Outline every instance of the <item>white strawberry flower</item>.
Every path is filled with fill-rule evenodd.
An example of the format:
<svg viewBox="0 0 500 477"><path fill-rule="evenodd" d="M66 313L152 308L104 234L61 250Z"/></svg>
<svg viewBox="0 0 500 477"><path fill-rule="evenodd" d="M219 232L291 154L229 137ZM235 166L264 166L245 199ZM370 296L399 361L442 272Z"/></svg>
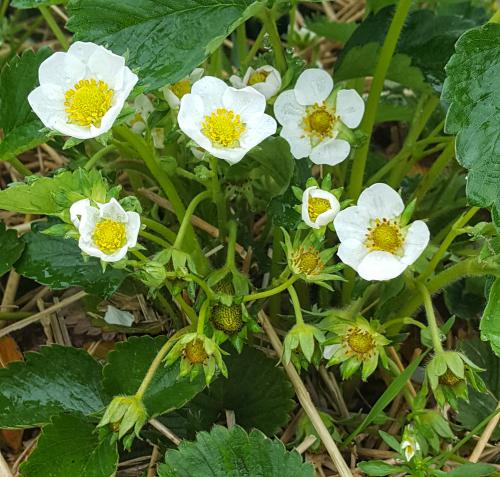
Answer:
<svg viewBox="0 0 500 477"><path fill-rule="evenodd" d="M331 193L321 189L316 186L312 186L305 190L302 197L302 219L310 228L318 229L331 223L339 211L340 209L340 204L336 197Z"/></svg>
<svg viewBox="0 0 500 477"><path fill-rule="evenodd" d="M196 68L190 75L175 83L164 87L162 89L165 99L169 105L171 109L178 109L180 105L180 102L183 96L191 92L192 85L202 77L204 72L204 68Z"/></svg>
<svg viewBox="0 0 500 477"><path fill-rule="evenodd" d="M133 103L135 114L128 122L129 125L133 131L139 134L145 130L149 116L154 110L153 104L146 94L139 94L135 99Z"/></svg>
<svg viewBox="0 0 500 477"><path fill-rule="evenodd" d="M274 106L275 115L278 121L283 127L280 134L290 145L292 155L297 159L309 157L313 163L335 165L345 160L349 155L351 147L348 141L338 138L339 133L342 128L354 129L359 125L364 113L365 104L360 95L353 89L342 89L330 98L333 88L333 80L328 73L320 69L307 69L299 76L294 89L285 91L278 96Z"/></svg>
<svg viewBox="0 0 500 477"><path fill-rule="evenodd" d="M266 99L269 99L276 95L281 88L282 80L280 72L270 65L265 65L256 69L249 67L244 75L243 79L235 75L232 75L229 80L233 87L240 89L249 85L264 95Z"/></svg>
<svg viewBox="0 0 500 477"><path fill-rule="evenodd" d="M62 134L80 139L86 139L96 137L110 130L121 111L127 98L139 79L125 64L125 59L98 45L86 42L74 42L66 52L56 52L44 61L39 68L39 86L29 94L28 100L33 110L45 126Z"/></svg>
<svg viewBox="0 0 500 477"><path fill-rule="evenodd" d="M265 97L250 86L239 90L229 86L218 78L206 76L193 85L190 93L183 96L178 116L178 121L180 129L201 147L217 158L223 159L232 164L239 162L248 151L276 132L277 125L275 119L264 113L266 105Z"/></svg>
<svg viewBox="0 0 500 477"><path fill-rule="evenodd" d="M136 246L141 223L140 216L137 212L126 212L114 197L106 204L97 203L97 207L92 206L89 199L83 199L76 202L70 207L70 216L73 223L80 233L79 244L80 249L88 255L99 258L105 262L116 262L124 258L127 253L128 249Z"/></svg>
<svg viewBox="0 0 500 477"><path fill-rule="evenodd" d="M400 275L407 267L415 262L428 245L430 235L428 227L423 221L419 220L407 225L401 223L400 218L404 210L404 204L398 193L386 184L378 183L366 189L361 193L356 206L349 207L339 212L334 220L335 230L341 243L337 253L340 259L355 270L364 280L390 280Z"/></svg>

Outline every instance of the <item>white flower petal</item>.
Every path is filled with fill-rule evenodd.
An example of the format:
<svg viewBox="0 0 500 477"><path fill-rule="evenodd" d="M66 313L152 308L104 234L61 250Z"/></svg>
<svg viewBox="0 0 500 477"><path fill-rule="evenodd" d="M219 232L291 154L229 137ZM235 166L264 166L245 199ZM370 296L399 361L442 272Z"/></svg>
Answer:
<svg viewBox="0 0 500 477"><path fill-rule="evenodd" d="M141 223L140 215L138 213L130 211L132 212L126 212L128 218L126 227L127 239L127 247L131 248L136 246L139 232L140 231Z"/></svg>
<svg viewBox="0 0 500 477"><path fill-rule="evenodd" d="M210 143L209 139L201 133L201 127L205 114L203 99L199 96L192 94L186 94L182 99L180 103L180 107L177 119L180 129L189 137L198 143L201 147L206 148Z"/></svg>
<svg viewBox="0 0 500 477"><path fill-rule="evenodd" d="M163 90L165 100L166 100L169 105L171 109L176 109L180 106L180 101L178 97L173 93L169 87L165 87Z"/></svg>
<svg viewBox="0 0 500 477"><path fill-rule="evenodd" d="M300 124L305 114L306 108L298 103L295 97L293 90L289 90L281 93L276 100L274 106L274 114L279 123L284 126L294 125L296 126Z"/></svg>
<svg viewBox="0 0 500 477"><path fill-rule="evenodd" d="M348 127L352 129L357 127L361 123L365 108L365 104L362 98L355 89L348 89L338 91L336 102L336 111L343 123Z"/></svg>
<svg viewBox="0 0 500 477"><path fill-rule="evenodd" d="M238 76L236 75L232 75L231 77L230 75L229 81L234 88L240 89L245 87L246 85L244 81Z"/></svg>
<svg viewBox="0 0 500 477"><path fill-rule="evenodd" d="M410 265L416 261L428 245L430 238L430 232L425 222L418 220L410 225L407 230L403 250L403 256L400 261L406 265Z"/></svg>
<svg viewBox="0 0 500 477"><path fill-rule="evenodd" d="M230 164L235 164L241 161L248 151L248 149L240 148L226 148L224 149L220 148L216 148L211 145L205 148L209 153L216 157L220 159L226 160Z"/></svg>
<svg viewBox="0 0 500 477"><path fill-rule="evenodd" d="M137 83L139 78L136 74L131 71L127 66L123 70L123 80L121 89L120 93L124 101L127 99L134 87Z"/></svg>
<svg viewBox="0 0 500 477"><path fill-rule="evenodd" d="M123 71L125 68L125 61L124 57L115 54L100 45L90 56L87 61L87 65L91 77L105 82L112 90L120 90L123 86Z"/></svg>
<svg viewBox="0 0 500 477"><path fill-rule="evenodd" d="M189 76L189 78L188 78L192 84L193 83L196 82L201 79L204 73L204 68L195 68Z"/></svg>
<svg viewBox="0 0 500 477"><path fill-rule="evenodd" d="M340 209L340 204L334 195L327 191L320 189L316 186L312 186L305 190L302 197L302 220L310 227L317 229L332 222L334 218ZM318 215L315 221L310 220L308 207L310 198L319 198L328 200L330 205L330 209Z"/></svg>
<svg viewBox="0 0 500 477"><path fill-rule="evenodd" d="M240 139L240 146L245 149L249 150L251 149L276 132L277 128L277 124L274 118L266 114L262 114L257 117L251 122L246 124L246 129Z"/></svg>
<svg viewBox="0 0 500 477"><path fill-rule="evenodd" d="M348 239L340 243L337 254L341 261L356 270L359 265L364 258L370 251L365 247L363 243L356 239Z"/></svg>
<svg viewBox="0 0 500 477"><path fill-rule="evenodd" d="M46 127L58 130L55 126L61 122L61 118L65 121L66 114L64 110L64 90L59 86L51 84L45 84L36 88L30 92L27 99L32 109Z"/></svg>
<svg viewBox="0 0 500 477"><path fill-rule="evenodd" d="M298 103L305 106L314 104L315 103L321 103L329 96L333 89L333 79L327 72L321 69L314 68L312 69L307 69L299 76L294 89L295 96Z"/></svg>
<svg viewBox="0 0 500 477"><path fill-rule="evenodd" d="M341 139L329 139L323 141L313 148L310 157L311 161L316 164L336 165L344 161L349 155L351 149L349 142Z"/></svg>
<svg viewBox="0 0 500 477"><path fill-rule="evenodd" d="M355 239L361 242L364 242L368 229L370 226L370 218L365 210L357 206L351 206L339 212L335 218L334 223L335 231L341 242L351 239Z"/></svg>
<svg viewBox="0 0 500 477"><path fill-rule="evenodd" d="M83 63L87 64L88 60L98 49L103 47L91 42L86 42L78 41L71 44L67 52L66 53L81 60Z"/></svg>
<svg viewBox="0 0 500 477"><path fill-rule="evenodd" d="M388 185L383 183L376 183L363 191L360 196L357 203L358 206L364 208L373 219L380 218L384 218L391 219L400 216L404 209L404 204L398 193Z"/></svg>
<svg viewBox="0 0 500 477"><path fill-rule="evenodd" d="M210 76L206 76L193 84L191 90L191 94L200 96L203 100L205 106L205 110L207 114L211 112L218 107L222 107L222 98L225 92L229 87L225 82L217 78Z"/></svg>
<svg viewBox="0 0 500 477"><path fill-rule="evenodd" d="M264 82L254 84L252 87L264 95L266 99L270 99L277 94L281 87L282 82L280 73L276 69L269 65L266 65L262 67L257 69L257 71L263 71L269 73Z"/></svg>
<svg viewBox="0 0 500 477"><path fill-rule="evenodd" d="M370 281L381 281L390 280L402 274L407 266L400 261L397 257L388 252L382 251L372 251L366 255L357 267L357 271L361 278Z"/></svg>
<svg viewBox="0 0 500 477"><path fill-rule="evenodd" d="M70 210L70 217L73 224L78 228L80 223L80 218L85 212L88 207L91 207L89 199L81 199L71 205Z"/></svg>
<svg viewBox="0 0 500 477"><path fill-rule="evenodd" d="M112 198L108 203L102 204L98 204L100 215L101 218L110 219L117 222L126 223L128 219L127 214L123 208L116 199Z"/></svg>
<svg viewBox="0 0 500 477"><path fill-rule="evenodd" d="M237 89L232 87L227 87L227 88L223 95L222 102L223 106L228 110L231 110L240 115L242 121L246 123L252 120L253 118L261 116L265 112L266 102L265 97L260 93L251 87L246 87L241 89Z"/></svg>
<svg viewBox="0 0 500 477"><path fill-rule="evenodd" d="M291 152L295 159L300 159L309 156L312 150L309 138L305 134L303 130L297 126L292 124L283 127L280 133L281 137L283 137L289 143Z"/></svg>
<svg viewBox="0 0 500 477"><path fill-rule="evenodd" d="M38 74L40 85L51 84L60 86L65 91L72 88L80 80L86 76L87 71L86 66L80 59L63 52L56 52L40 64Z"/></svg>
<svg viewBox="0 0 500 477"><path fill-rule="evenodd" d="M122 259L126 256L128 250L127 246L122 247L112 254L107 254L103 252L92 244L84 240L80 239L79 244L80 249L85 253L90 256L96 257L105 262L116 262Z"/></svg>
<svg viewBox="0 0 500 477"><path fill-rule="evenodd" d="M96 225L99 220L99 211L97 208L90 206L84 210L80 217L80 221L78 229L80 234L80 239L91 243L94 230Z"/></svg>

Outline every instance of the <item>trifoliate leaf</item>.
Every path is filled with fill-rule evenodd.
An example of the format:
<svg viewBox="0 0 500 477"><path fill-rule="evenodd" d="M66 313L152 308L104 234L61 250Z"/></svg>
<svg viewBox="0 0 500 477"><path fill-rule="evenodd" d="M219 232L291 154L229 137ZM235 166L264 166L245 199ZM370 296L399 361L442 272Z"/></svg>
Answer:
<svg viewBox="0 0 500 477"><path fill-rule="evenodd" d="M141 81L148 91L170 83L176 82L189 74L208 57L237 26L257 10L262 7L263 3L250 0L227 0L223 2L216 0L164 0L160 2L156 0L70 0L69 5L70 19L67 26L79 40L92 41L106 46L116 54L127 54L130 66L137 70Z"/></svg>
<svg viewBox="0 0 500 477"><path fill-rule="evenodd" d="M467 195L470 202L476 205L493 208L494 217L500 213L500 125L498 119L498 111L500 107L500 24L489 23L480 28L473 29L465 33L456 44L456 51L446 66L447 77L443 90L443 98L450 103L445 126L446 132L456 135L456 156L459 163L469 170L467 181Z"/></svg>
<svg viewBox="0 0 500 477"><path fill-rule="evenodd" d="M129 338L126 342L118 343L114 351L109 354L108 364L104 367L104 386L107 392L113 395L133 395L137 391L153 360L167 340L164 336L154 338L147 336ZM202 372L192 381L187 378L179 379L179 363L170 366L160 365L143 399L149 416L153 416L166 413L178 408L182 407L205 387L205 383Z"/></svg>
<svg viewBox="0 0 500 477"><path fill-rule="evenodd" d="M23 254L16 264L16 269L18 273L34 280L53 289L64 289L73 286L79 286L89 293L104 297L112 295L119 287L127 275L127 271L108 267L104 272L99 259L92 257L83 258L77 240L51 236L42 233L43 229L47 224L41 224L34 227L35 231L24 234L23 239L26 245Z"/></svg>
<svg viewBox="0 0 500 477"><path fill-rule="evenodd" d="M22 253L24 248L24 242L17 236L17 232L14 230L6 230L5 225L0 222L0 276L1 276L10 270L13 264L18 260Z"/></svg>
<svg viewBox="0 0 500 477"><path fill-rule="evenodd" d="M314 477L314 470L312 465L303 463L301 456L295 452L287 452L283 444L277 440L271 440L259 431L252 431L249 435L241 428L237 426L230 430L220 426L215 426L210 433L205 432L199 433L195 442L182 442L177 450L168 451L165 460L166 464L159 466L159 477L225 477L229 476L248 477L262 476L271 477Z"/></svg>
<svg viewBox="0 0 500 477"><path fill-rule="evenodd" d="M21 467L21 477L67 477L71 476L98 477L114 477L118 460L118 455L116 443L111 443L109 437L101 439L95 429L95 424L80 416L67 415L54 418L53 422L44 428L35 449L28 459Z"/></svg>
<svg viewBox="0 0 500 477"><path fill-rule="evenodd" d="M40 352L31 352L26 354L26 362L15 362L5 369L0 369L0 428L13 428L32 427L49 423L53 416L69 412L87 415L97 412L104 408L109 399L104 390L101 381L101 367L85 350L54 345L41 348Z"/></svg>

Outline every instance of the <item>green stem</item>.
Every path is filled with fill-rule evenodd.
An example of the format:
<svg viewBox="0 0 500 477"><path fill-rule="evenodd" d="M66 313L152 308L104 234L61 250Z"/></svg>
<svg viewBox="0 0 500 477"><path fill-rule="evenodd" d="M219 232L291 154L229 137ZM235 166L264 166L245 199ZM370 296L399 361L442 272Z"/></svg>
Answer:
<svg viewBox="0 0 500 477"><path fill-rule="evenodd" d="M217 209L218 222L219 234L219 239L224 241L225 237L225 232L227 220L227 216L225 198L220 186L220 183L218 175L218 160L215 156L210 156L210 166L213 173L212 185L213 199L216 205Z"/></svg>
<svg viewBox="0 0 500 477"><path fill-rule="evenodd" d="M141 222L148 228L163 236L168 242L174 243L177 235L165 226L155 220L144 217L141 217Z"/></svg>
<svg viewBox="0 0 500 477"><path fill-rule="evenodd" d="M4 18L9 5L9 0L2 0L2 2L0 8L0 23L3 18Z"/></svg>
<svg viewBox="0 0 500 477"><path fill-rule="evenodd" d="M209 287L205 281L199 277L193 274L187 274L184 278L189 279L198 284L203 291L204 291L207 296L207 299L213 299L214 297L214 293Z"/></svg>
<svg viewBox="0 0 500 477"><path fill-rule="evenodd" d="M433 344L434 351L437 353L443 352L442 344L440 338L440 333L438 325L436 319L432 302L431 297L427 288L422 283L417 283L417 286L422 296L426 313L429 328Z"/></svg>
<svg viewBox="0 0 500 477"><path fill-rule="evenodd" d="M27 176L33 175L32 171L31 171L22 163L18 159L14 157L15 158L12 158L8 161L13 168L21 175L24 177Z"/></svg>
<svg viewBox="0 0 500 477"><path fill-rule="evenodd" d="M341 298L343 306L347 306L351 300L352 292L354 288L356 276L356 272L350 268L346 268L344 272L344 276L346 280L342 285Z"/></svg>
<svg viewBox="0 0 500 477"><path fill-rule="evenodd" d="M256 293L244 296L243 299L244 302L248 302L266 298L270 297L277 294L290 287L299 277L293 274L289 279L277 286L273 288L265 290L261 292Z"/></svg>
<svg viewBox="0 0 500 477"><path fill-rule="evenodd" d="M294 287L289 285L288 290L288 291L290 295L296 318L296 324L299 325L303 325L304 323L301 307L299 299Z"/></svg>
<svg viewBox="0 0 500 477"><path fill-rule="evenodd" d="M192 323L196 322L197 316L195 312L192 307L188 305L180 295L174 295L173 288L171 284L166 280L165 285L172 297L181 309L190 319Z"/></svg>
<svg viewBox="0 0 500 477"><path fill-rule="evenodd" d="M171 244L153 234L150 233L140 229L139 234L140 236L151 241L155 243L163 248L170 248Z"/></svg>
<svg viewBox="0 0 500 477"><path fill-rule="evenodd" d="M272 257L271 263L270 278L271 281L279 275L280 266L280 262L283 256L283 250L281 246L281 232L278 227L274 227L273 232ZM269 313L271 319L275 318L278 314L280 310L280 305L281 301L279 295L274 295L271 299L269 303Z"/></svg>
<svg viewBox="0 0 500 477"><path fill-rule="evenodd" d="M14 311L10 312L0 312L0 321L15 321L23 319L33 315L35 313L29 312Z"/></svg>
<svg viewBox="0 0 500 477"><path fill-rule="evenodd" d="M403 26L413 0L400 0L397 5L396 10L383 45L374 74L373 80L366 106L365 114L360 126L360 130L370 139L372 134L380 97L383 87L385 78ZM357 199L360 193L362 188L367 158L370 144L370 140L367 140L365 144L358 150L355 155L351 172L349 187L349 196L353 199Z"/></svg>
<svg viewBox="0 0 500 477"><path fill-rule="evenodd" d="M192 199L185 212L183 219L173 246L174 249L181 249L187 231L190 224L191 218L197 206L204 200L210 197L211 194L207 191L205 191L200 193Z"/></svg>
<svg viewBox="0 0 500 477"><path fill-rule="evenodd" d="M434 271L455 238L462 233L461 230L481 208L475 207L471 207L468 211L461 216L453 225L451 229L441 244L426 268L418 278L420 282L425 281Z"/></svg>
<svg viewBox="0 0 500 477"><path fill-rule="evenodd" d="M266 32L266 28L262 27L252 47L242 62L241 67L242 73L245 73L250 63L253 59L257 53L261 46Z"/></svg>
<svg viewBox="0 0 500 477"><path fill-rule="evenodd" d="M200 336L204 334L204 328L206 319L208 312L210 302L208 298L207 300L205 300L201 307L198 320L197 323L197 332Z"/></svg>
<svg viewBox="0 0 500 477"><path fill-rule="evenodd" d="M246 57L248 53L247 39L246 30L246 23L244 22L239 26L237 27L236 32L236 44L238 56L238 63L241 67L243 61Z"/></svg>
<svg viewBox="0 0 500 477"><path fill-rule="evenodd" d="M281 40L274 17L272 10L267 9L261 16L261 19L266 30L269 35L270 40L274 54L277 68L283 75L287 69L287 64L283 49Z"/></svg>
<svg viewBox="0 0 500 477"><path fill-rule="evenodd" d="M84 169L88 171L89 170L102 158L109 152L116 150L117 148L115 145L111 144L96 152L87 162L84 166Z"/></svg>
<svg viewBox="0 0 500 477"><path fill-rule="evenodd" d="M142 399L153 378L155 373L162 362L163 359L170 350L179 337L186 333L189 329L189 326L180 330L173 335L161 348L151 364L142 382L135 395L138 399Z"/></svg>
<svg viewBox="0 0 500 477"><path fill-rule="evenodd" d="M230 221L228 225L228 240L226 260L226 266L230 269L235 268L235 254L237 234L237 225L235 221Z"/></svg>
<svg viewBox="0 0 500 477"><path fill-rule="evenodd" d="M39 6L39 10L50 28L61 45L67 51L69 47L69 43L64 34L57 23L50 10L47 6Z"/></svg>

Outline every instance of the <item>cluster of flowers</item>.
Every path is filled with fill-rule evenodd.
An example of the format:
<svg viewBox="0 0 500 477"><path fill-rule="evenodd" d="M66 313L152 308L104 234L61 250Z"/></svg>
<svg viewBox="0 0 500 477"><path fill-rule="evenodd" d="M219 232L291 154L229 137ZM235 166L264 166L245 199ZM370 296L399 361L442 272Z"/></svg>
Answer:
<svg viewBox="0 0 500 477"><path fill-rule="evenodd" d="M239 162L248 151L276 132L277 120L265 113L267 101L279 93L282 85L280 73L270 65L255 69L249 68L242 80L235 75L230 78L232 86L217 78L203 75L203 70L197 69L188 77L163 89L165 98L173 109L178 109L178 123L181 130L201 148L210 154L231 164ZM94 138L109 131L117 119L138 78L125 64L125 59L94 43L76 42L64 53L55 53L41 64L39 71L39 85L27 99L45 126L62 134L81 139ZM357 204L341 211L338 199L330 192L312 186L303 193L302 216L305 223L316 230L333 222L341 243L337 254L342 261L355 269L365 280L388 280L399 275L418 258L429 242L429 232L424 222L417 221L409 225L402 218L404 206L399 194L384 184L375 184L362 193ZM291 152L296 159L308 157L316 164L336 165L349 157L351 130L359 125L364 112L364 101L354 89L335 89L330 75L321 69L307 69L300 75L293 90L280 92L274 103L274 115L282 127L280 134L290 145ZM121 261L129 248L136 245L141 220L137 213L125 211L116 201L104 205L84 200L72 205L71 217L80 234L80 248L87 254L108 262ZM138 113L132 122L137 131L153 108L147 96L139 95L135 102Z"/></svg>

